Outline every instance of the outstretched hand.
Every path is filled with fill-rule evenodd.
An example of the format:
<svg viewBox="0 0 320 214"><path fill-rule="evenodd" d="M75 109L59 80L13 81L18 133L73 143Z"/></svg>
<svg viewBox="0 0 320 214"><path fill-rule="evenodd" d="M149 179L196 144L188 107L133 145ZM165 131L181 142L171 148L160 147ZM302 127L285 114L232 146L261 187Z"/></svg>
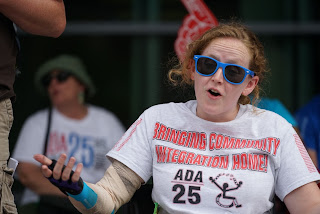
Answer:
<svg viewBox="0 0 320 214"><path fill-rule="evenodd" d="M41 154L34 155L34 159L42 164L41 169L43 175L48 178L51 183L57 187L65 194L69 196L77 201L81 202L83 206L87 209L91 208L96 204L98 195L84 182L80 176L83 167L82 163L77 164L75 171L72 170L75 164L76 160L74 157L71 157L65 166L65 162L67 158L66 154L61 154L58 160L52 160Z"/></svg>
<svg viewBox="0 0 320 214"><path fill-rule="evenodd" d="M61 179L63 181L67 181L70 179L70 175L73 167L74 167L76 160L74 157L71 157L67 164L65 168L63 170L63 167L67 158L66 154L61 154L55 165L53 169L53 171L48 168L52 164L52 160L41 154L36 154L35 156L34 154L34 159L42 164L41 169L43 175L48 178L52 176L53 176L53 178L57 180ZM75 182L79 181L81 172L83 167L82 163L79 163L76 167L76 168L71 178L71 182Z"/></svg>

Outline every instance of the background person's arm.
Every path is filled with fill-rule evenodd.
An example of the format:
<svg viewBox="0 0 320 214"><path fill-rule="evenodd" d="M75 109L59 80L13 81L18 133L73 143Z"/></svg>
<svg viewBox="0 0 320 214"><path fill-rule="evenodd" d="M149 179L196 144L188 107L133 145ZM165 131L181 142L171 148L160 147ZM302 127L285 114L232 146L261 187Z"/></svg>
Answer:
<svg viewBox="0 0 320 214"><path fill-rule="evenodd" d="M20 162L18 166L17 171L19 178L19 179L22 184L30 189L39 195L55 195L63 197L68 197L60 191L60 190L50 183L50 181L42 175L41 170L39 166L32 163L24 162Z"/></svg>
<svg viewBox="0 0 320 214"><path fill-rule="evenodd" d="M63 0L0 0L0 12L16 24L20 28L25 31L32 34L39 35L43 36L56 37L60 36L63 32L66 25L66 21L65 8Z"/></svg>

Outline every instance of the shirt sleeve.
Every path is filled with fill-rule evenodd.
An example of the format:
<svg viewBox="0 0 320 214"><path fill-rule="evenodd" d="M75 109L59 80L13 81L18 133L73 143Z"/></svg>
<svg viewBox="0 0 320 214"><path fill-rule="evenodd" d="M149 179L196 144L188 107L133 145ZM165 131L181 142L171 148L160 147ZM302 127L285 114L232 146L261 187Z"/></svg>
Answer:
<svg viewBox="0 0 320 214"><path fill-rule="evenodd" d="M144 112L131 126L117 143L114 148L106 155L117 160L127 166L142 178L146 183L152 175L152 165L153 161L151 147L150 145L152 140L152 130L148 130L147 126L146 115Z"/></svg>
<svg viewBox="0 0 320 214"><path fill-rule="evenodd" d="M110 139L114 146L116 144L123 135L125 133L125 129L123 125L119 119L114 115L112 114L108 121L109 125L109 126L111 129L111 135Z"/></svg>
<svg viewBox="0 0 320 214"><path fill-rule="evenodd" d="M320 178L319 174L317 170L307 152L300 138L294 131L290 129L287 133L284 138L280 139L281 141L281 147L279 159L280 163L278 169L276 169L276 183L275 192L280 199L283 200L285 196L294 190L310 182L319 180Z"/></svg>

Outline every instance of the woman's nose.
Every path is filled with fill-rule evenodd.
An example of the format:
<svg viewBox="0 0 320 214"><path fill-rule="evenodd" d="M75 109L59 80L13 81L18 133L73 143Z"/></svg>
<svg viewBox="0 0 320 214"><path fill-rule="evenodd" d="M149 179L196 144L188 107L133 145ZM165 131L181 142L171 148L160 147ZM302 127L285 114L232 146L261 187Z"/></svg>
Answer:
<svg viewBox="0 0 320 214"><path fill-rule="evenodd" d="M60 83L59 82L56 78L57 77L53 77L50 82L49 84L49 88L50 86L54 86Z"/></svg>
<svg viewBox="0 0 320 214"><path fill-rule="evenodd" d="M221 67L219 68L218 69L215 73L215 74L211 76L213 77L211 77L213 81L215 81L219 83L222 83L224 81L223 72L222 68Z"/></svg>

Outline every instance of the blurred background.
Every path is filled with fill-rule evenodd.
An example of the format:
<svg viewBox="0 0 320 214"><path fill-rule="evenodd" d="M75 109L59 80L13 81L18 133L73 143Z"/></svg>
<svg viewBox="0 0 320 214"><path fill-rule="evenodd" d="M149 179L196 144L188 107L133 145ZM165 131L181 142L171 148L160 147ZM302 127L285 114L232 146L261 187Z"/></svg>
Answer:
<svg viewBox="0 0 320 214"><path fill-rule="evenodd" d="M180 0L99 0L89 1L79 0L75 1L65 0L67 19L67 26L65 31L60 37L56 39L30 35L19 30L18 33L22 47L18 66L21 73L17 78L15 85L17 100L14 104L14 114L15 118L10 138L10 149L12 150L21 127L26 118L32 113L48 105L48 101L36 91L33 82L34 75L39 65L48 59L62 53L75 54L82 58L98 90L97 94L90 102L113 111L128 128L140 114L151 105L172 101L183 101L188 98L178 90L168 86L166 79L169 59L175 55L174 48L174 42L177 36L177 32L188 12ZM237 18L258 34L265 47L265 51L271 71L268 84L264 87L264 95L273 98L278 98L293 112L310 100L313 95L320 91L319 81L320 51L320 2L308 0L271 0L267 1L245 0L203 0L221 23L233 18Z"/></svg>
<svg viewBox="0 0 320 214"><path fill-rule="evenodd" d="M79 0L73 1L65 0L67 19L67 26L65 32L57 39L43 37L26 34L19 29L18 33L22 47L19 58L18 65L21 74L16 78L15 88L17 99L13 106L15 118L10 137L10 150L12 151L22 125L26 118L34 112L47 106L49 101L40 95L34 87L33 79L39 65L48 59L62 53L74 54L82 58L98 90L91 103L104 107L115 113L128 128L145 109L155 104L173 101L177 102L184 101L189 98L167 84L166 75L170 66L169 61L175 54L173 45L184 17L189 13L180 0L99 0L89 1ZM256 32L264 45L271 72L268 82L263 89L264 95L273 98L278 98L292 113L310 100L313 95L320 92L319 78L320 54L320 1L304 0L270 0L266 1L246 0L203 0L221 23L234 18L240 20Z"/></svg>
<svg viewBox="0 0 320 214"><path fill-rule="evenodd" d="M13 149L22 125L26 118L36 111L48 106L49 101L35 90L33 79L39 65L48 59L62 53L74 54L82 58L98 90L96 95L91 99L90 103L104 107L115 113L128 128L145 109L155 104L173 101L177 102L184 101L190 98L177 89L170 87L165 79L170 65L169 60L175 55L174 46L178 30L188 12L180 0L98 0L90 1L78 0L74 1L65 0L67 19L66 31L58 39L29 35L18 29L18 34L21 44L21 50L18 62L18 67L21 73L16 79L15 88L17 99L13 106L15 118L10 137L10 151ZM270 0L266 1L246 0L203 0L221 23L234 18L240 20L256 32L264 45L271 73L261 95L279 99L292 113L305 104L316 94L320 92L319 78L320 56L320 1L304 0Z"/></svg>

